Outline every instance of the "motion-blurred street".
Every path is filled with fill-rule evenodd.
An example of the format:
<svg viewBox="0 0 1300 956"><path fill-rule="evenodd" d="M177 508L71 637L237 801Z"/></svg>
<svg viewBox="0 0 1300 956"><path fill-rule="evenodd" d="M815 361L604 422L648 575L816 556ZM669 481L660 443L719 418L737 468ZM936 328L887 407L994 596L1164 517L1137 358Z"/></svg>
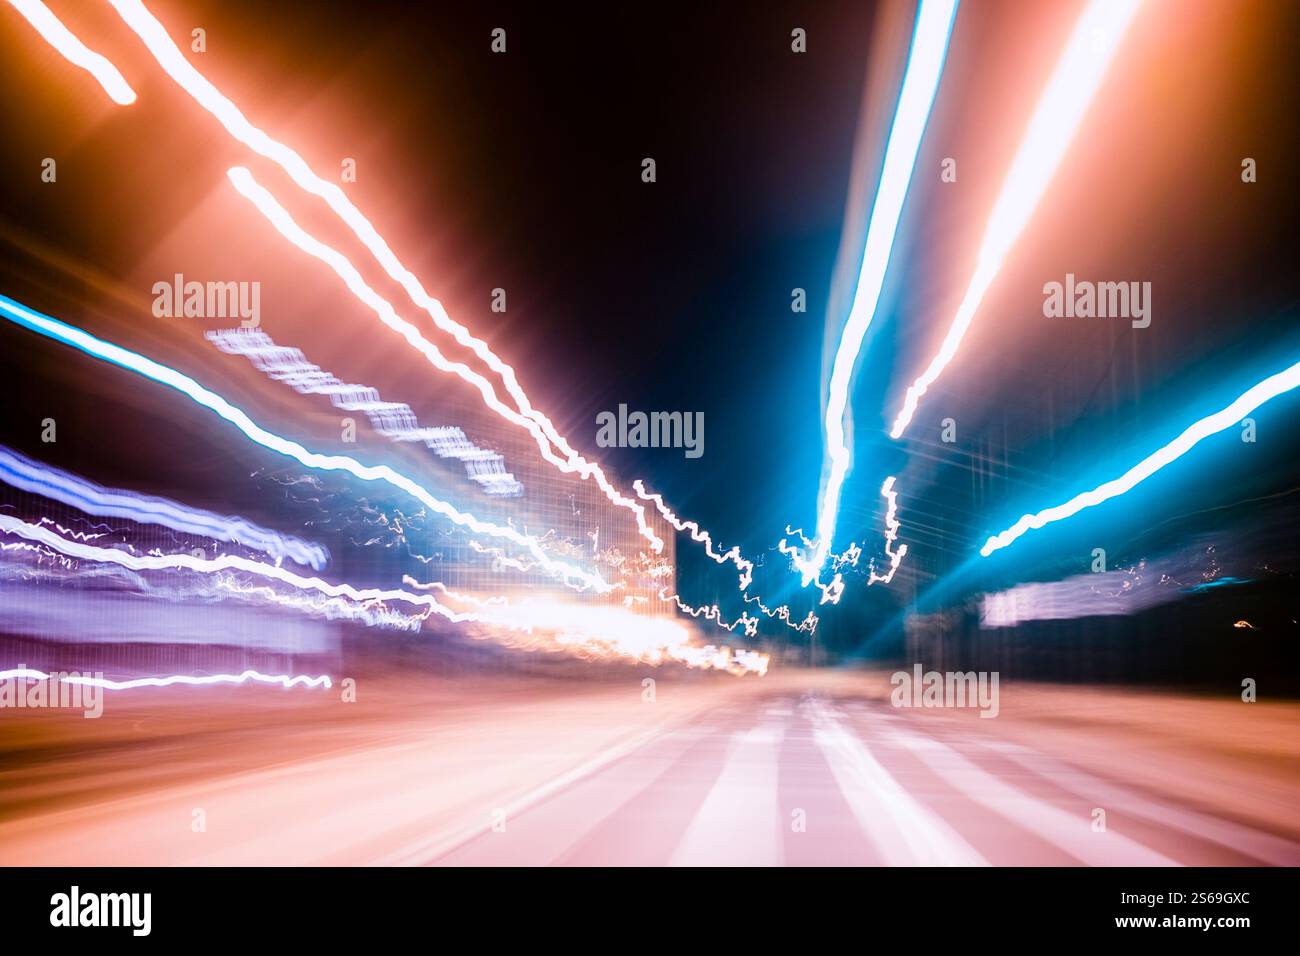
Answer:
<svg viewBox="0 0 1300 956"><path fill-rule="evenodd" d="M894 708L887 674L788 669L757 681L650 671L657 682L649 695L639 672L580 681L537 677L446 680L392 675L358 679L356 703L341 703L337 692L237 690L204 695L168 689L110 696L99 721L66 712L6 712L0 788L0 863L8 865L263 864L546 865L1295 865L1300 862L1300 765L1294 728L1300 705L1111 689L1007 684L997 719L981 719L975 710Z"/></svg>

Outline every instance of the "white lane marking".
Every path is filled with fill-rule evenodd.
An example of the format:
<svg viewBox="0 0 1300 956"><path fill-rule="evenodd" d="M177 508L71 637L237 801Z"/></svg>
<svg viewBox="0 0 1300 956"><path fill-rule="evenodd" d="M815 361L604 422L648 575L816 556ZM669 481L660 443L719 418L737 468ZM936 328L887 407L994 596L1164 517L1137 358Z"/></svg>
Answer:
<svg viewBox="0 0 1300 956"><path fill-rule="evenodd" d="M1026 769L1050 780L1056 785L1087 800L1096 806L1117 809L1126 815L1140 817L1181 831L1275 866L1300 866L1300 844L1249 826L1214 817L1199 811L1184 809L1149 799L1136 792L1114 784L1048 756L1014 744L991 741L984 744L986 748L1002 754Z"/></svg>
<svg viewBox="0 0 1300 956"><path fill-rule="evenodd" d="M729 746L722 771L694 817L672 857L671 866L780 866L783 862L783 828L778 799L779 752L784 735L783 724L770 721L754 729L735 733Z"/></svg>
<svg viewBox="0 0 1300 956"><path fill-rule="evenodd" d="M838 785L864 832L889 865L987 866L989 862L940 817L910 794L879 762L865 743L837 720L831 709L817 702L809 702L808 711L814 723L814 738L826 757Z"/></svg>
<svg viewBox="0 0 1300 956"><path fill-rule="evenodd" d="M1179 866L1178 862L1116 832L1093 832L1089 815L1070 813L1007 784L980 768L954 749L933 738L921 736L900 728L898 720L882 724L881 735L907 748L957 791L1022 828L1034 833L1080 861L1093 866Z"/></svg>

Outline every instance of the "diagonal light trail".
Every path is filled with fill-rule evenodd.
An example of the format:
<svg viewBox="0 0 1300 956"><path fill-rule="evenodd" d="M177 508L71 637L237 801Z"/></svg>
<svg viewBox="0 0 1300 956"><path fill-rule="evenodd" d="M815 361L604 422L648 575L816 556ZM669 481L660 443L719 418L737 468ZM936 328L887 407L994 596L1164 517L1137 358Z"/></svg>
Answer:
<svg viewBox="0 0 1300 956"><path fill-rule="evenodd" d="M1061 505L1023 516L1008 529L990 538L980 550L980 554L987 557L995 551L1007 546L1029 531L1070 517L1083 510L1124 494L1190 450L1203 439L1231 427L1260 405L1300 385L1300 362L1254 385L1223 410L1196 421L1171 442L1143 460L1119 477L1078 495Z"/></svg>
<svg viewBox="0 0 1300 956"><path fill-rule="evenodd" d="M139 0L108 0L125 22L136 33L166 73L221 123L234 138L281 167L300 188L324 200L372 254L389 276L401 285L416 305L426 311L437 326L471 351L501 378L517 408L515 415L533 424L537 438L559 450L567 472L593 478L611 502L634 512L641 533L659 553L664 543L646 523L643 506L615 490L599 466L577 454L544 414L532 406L518 382L513 368L493 353L486 343L472 335L466 327L452 320L440 302L428 294L414 274L404 267L370 221L357 208L338 185L320 178L299 154L251 123L238 107L188 61L160 23ZM409 343L429 355L420 343L427 344L412 325L402 333ZM556 456L548 449L544 454L554 465Z"/></svg>
<svg viewBox="0 0 1300 956"><path fill-rule="evenodd" d="M614 589L599 576L566 562L555 560L546 554L535 538L522 534L515 529L482 521L437 498L421 485L385 465L369 467L347 456L314 453L297 443L274 434L260 427L243 411L182 373L26 307L4 295L0 295L0 315L12 322L51 339L67 344L87 354L129 370L180 392L233 425L256 444L295 460L309 468L325 471L344 471L364 481L381 481L404 492L454 523L479 533L508 540L530 552L542 567L566 581L578 581L601 592Z"/></svg>
<svg viewBox="0 0 1300 956"><path fill-rule="evenodd" d="M979 250L975 271L938 353L907 391L904 402L889 435L900 438L912 420L921 399L953 359L989 287L995 279L1009 250L1020 236L1052 178L1138 8L1140 0L1091 0L1077 23L1032 116L990 216Z"/></svg>
<svg viewBox="0 0 1300 956"><path fill-rule="evenodd" d="M90 49L78 38L39 0L9 0L10 4L23 16L44 39L69 61L91 74L112 100L120 105L129 105L135 102L136 94L116 67L104 56Z"/></svg>
<svg viewBox="0 0 1300 956"><path fill-rule="evenodd" d="M829 468L821 498L812 553L796 555L796 565L802 572L805 587L816 578L831 550L842 488L851 464L851 450L847 447L845 423L853 374L865 336L875 314L911 176L942 73L957 6L956 0L922 0L899 100L884 157L880 180L870 217L861 268L851 308L832 367L824 424Z"/></svg>

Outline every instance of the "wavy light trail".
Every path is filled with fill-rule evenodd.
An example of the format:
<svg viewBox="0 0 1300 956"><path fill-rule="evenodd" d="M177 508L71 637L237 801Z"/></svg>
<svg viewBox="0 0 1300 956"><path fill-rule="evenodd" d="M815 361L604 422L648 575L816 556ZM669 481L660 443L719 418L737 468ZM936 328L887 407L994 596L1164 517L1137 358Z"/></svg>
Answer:
<svg viewBox="0 0 1300 956"><path fill-rule="evenodd" d="M450 599L462 603L468 603L480 607L509 604L509 598L503 595L496 595L486 598L464 592L457 591L450 588L443 582L437 581L426 583L419 582L409 575L403 575L402 580L405 585L422 591L438 590Z"/></svg>
<svg viewBox="0 0 1300 956"><path fill-rule="evenodd" d="M125 680L114 680L85 675L79 676L52 674L24 667L0 671L0 680L18 679L43 680L57 679L62 683L85 686L91 686L114 691L135 689L145 687L165 687L174 685L201 686L217 684L242 684L250 682L277 684L286 689L300 686L332 688L332 679L326 675L311 677L303 675L291 677L287 675L266 675L254 670L246 670L239 674L221 674L200 676L176 675Z"/></svg>
<svg viewBox="0 0 1300 956"><path fill-rule="evenodd" d="M471 621L475 619L457 614L426 594L417 594L396 589L360 589L348 584L330 584L319 578L298 575L282 567L254 561L235 555L224 555L209 559L188 554L154 555L136 555L113 548L104 548L64 538L45 527L28 523L0 513L0 532L43 545L67 556L89 561L112 564L135 571L188 570L206 574L235 570L281 582L299 590L312 591L334 598L346 598L356 602L395 601L428 608L453 622Z"/></svg>
<svg viewBox="0 0 1300 956"><path fill-rule="evenodd" d="M116 67L104 56L90 49L78 38L39 0L9 0L10 4L22 15L45 40L70 62L91 74L112 100L120 105L130 105L136 101L136 94Z"/></svg>
<svg viewBox="0 0 1300 956"><path fill-rule="evenodd" d="M594 479L611 502L634 511L639 529L658 553L664 543L645 522L644 508L616 490L598 466L579 455L557 431L551 421L531 404L517 381L513 368L494 354L486 343L472 335L466 327L452 320L439 301L430 296L414 275L402 265L384 239L337 184L319 178L299 154L252 124L236 105L187 60L160 23L139 0L107 0L126 23L137 34L165 72L236 139L281 167L300 188L323 199L366 247L389 275L402 286L415 304L427 312L438 327L468 349L500 376L517 407L516 413L532 425L539 440L560 451L565 471ZM412 325L413 336L403 332L409 343L424 352L416 340L424 341ZM543 453L552 461L555 453L548 447Z"/></svg>
<svg viewBox="0 0 1300 956"><path fill-rule="evenodd" d="M729 624L723 620L720 607L716 604L699 607L688 605L676 594L667 595L667 588L660 590L659 595L660 600L673 602L679 611L695 618L710 621L729 632L734 632L737 627L742 628L745 635L751 637L757 634L758 619L749 616L747 612L743 612L740 618Z"/></svg>
<svg viewBox="0 0 1300 956"><path fill-rule="evenodd" d="M1091 0L1078 22L1037 105L990 216L978 255L976 268L939 352L907 391L904 402L889 435L900 438L912 420L921 398L953 359L985 295L999 271L1008 252L1023 231L1069 145L1139 5L1139 0Z"/></svg>
<svg viewBox="0 0 1300 956"><path fill-rule="evenodd" d="M286 558L319 571L324 569L329 555L322 546L260 527L239 516L221 516L162 498L102 487L71 474L39 463L0 445L0 481L27 492L55 500L95 517L116 517L246 546L277 559Z"/></svg>
<svg viewBox="0 0 1300 956"><path fill-rule="evenodd" d="M419 633L430 612L408 614L385 607L380 601L354 603L344 598L299 594L284 594L267 585L247 585L228 577L217 577L215 584L216 590L304 613L310 616L319 616L331 621L341 620L354 621L369 627Z"/></svg>
<svg viewBox="0 0 1300 956"><path fill-rule="evenodd" d="M1119 477L1078 495L1061 505L1023 516L1008 529L990 538L980 550L981 555L987 557L995 551L1007 546L1027 532L1070 517L1083 510L1124 494L1143 481L1190 450L1203 439L1231 427L1260 405L1300 385L1300 362L1258 383L1225 408L1192 424L1174 440L1143 460Z"/></svg>
<svg viewBox="0 0 1300 956"><path fill-rule="evenodd" d="M404 492L454 523L479 533L508 540L530 552L542 567L567 581L578 581L601 592L613 590L601 577L568 563L554 560L545 553L536 540L513 529L481 521L434 496L422 486L385 465L369 466L343 455L322 455L261 428L243 411L182 373L28 308L0 294L0 316L51 339L67 344L87 354L129 370L180 392L233 425L256 444L297 461L308 468L324 471L344 471L364 481L381 481Z"/></svg>
<svg viewBox="0 0 1300 956"><path fill-rule="evenodd" d="M861 268L851 309L832 366L824 423L829 469L821 497L813 553L795 555L796 566L802 571L804 587L818 577L832 546L842 488L853 458L846 439L846 419L853 373L868 328L874 317L916 158L942 73L957 6L956 0L922 0L894 120L888 139L880 180L870 217Z"/></svg>

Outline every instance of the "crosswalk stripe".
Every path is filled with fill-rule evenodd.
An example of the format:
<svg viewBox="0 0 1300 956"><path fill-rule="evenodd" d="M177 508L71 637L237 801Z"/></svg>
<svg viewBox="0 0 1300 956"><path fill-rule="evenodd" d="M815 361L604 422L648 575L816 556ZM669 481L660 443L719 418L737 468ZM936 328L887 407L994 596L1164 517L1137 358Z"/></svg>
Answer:
<svg viewBox="0 0 1300 956"><path fill-rule="evenodd" d="M675 866L778 866L783 863L781 819L778 802L778 759L785 726L770 719L753 730L737 732L733 735L722 772L694 817L673 855L671 864Z"/></svg>
<svg viewBox="0 0 1300 956"><path fill-rule="evenodd" d="M819 702L810 705L815 725L814 739L825 755L844 796L863 830L889 865L987 866L989 862L940 817L917 800L891 776L863 741L840 723L830 708Z"/></svg>
<svg viewBox="0 0 1300 956"><path fill-rule="evenodd" d="M1279 866L1292 866L1300 856L1300 844L1244 825L1158 802L1054 759L1019 746L994 741L984 744L987 749L997 752L1029 771L1047 779L1062 789L1088 799L1099 806L1115 808L1130 816L1143 818L1222 846L1269 864Z"/></svg>
<svg viewBox="0 0 1300 956"><path fill-rule="evenodd" d="M920 736L899 726L896 720L881 723L880 735L906 747L950 785L973 801L1031 832L1088 865L1099 866L1179 866L1176 861L1118 833L1092 831L1088 817L1071 814L1045 801L1030 796L985 771L951 747L931 737Z"/></svg>

